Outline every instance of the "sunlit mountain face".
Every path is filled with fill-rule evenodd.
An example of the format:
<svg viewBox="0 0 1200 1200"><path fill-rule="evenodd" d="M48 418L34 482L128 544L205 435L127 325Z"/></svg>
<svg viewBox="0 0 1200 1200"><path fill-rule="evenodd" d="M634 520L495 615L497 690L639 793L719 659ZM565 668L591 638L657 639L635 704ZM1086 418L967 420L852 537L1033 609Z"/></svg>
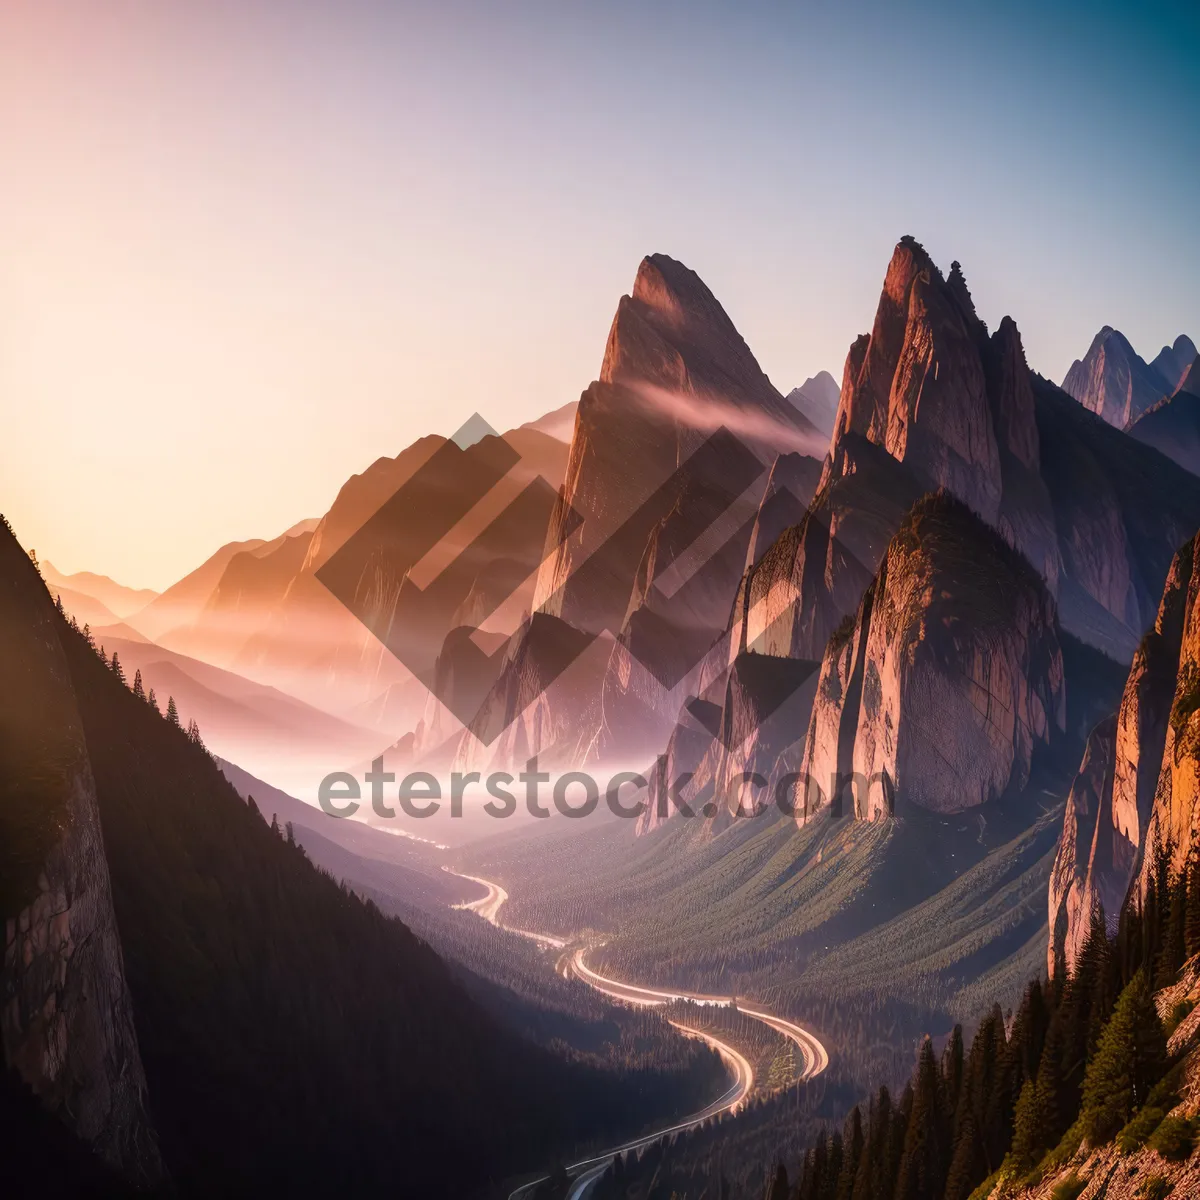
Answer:
<svg viewBox="0 0 1200 1200"><path fill-rule="evenodd" d="M0 123L10 165L1 225L0 652L0 1196L346 1196L468 1200L1120 1200L1197 1194L1200 961L1200 311L1194 286L1199 26L1192 11L731 8L307 5L302 12L250 3L13 11L0 42Z"/></svg>

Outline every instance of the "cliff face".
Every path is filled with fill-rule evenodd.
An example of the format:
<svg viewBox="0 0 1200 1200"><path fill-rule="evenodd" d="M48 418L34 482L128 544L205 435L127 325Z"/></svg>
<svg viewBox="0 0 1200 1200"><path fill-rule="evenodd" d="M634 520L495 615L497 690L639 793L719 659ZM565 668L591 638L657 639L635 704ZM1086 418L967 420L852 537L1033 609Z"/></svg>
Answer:
<svg viewBox="0 0 1200 1200"><path fill-rule="evenodd" d="M1200 491L1195 478L1102 420L1028 369L1018 328L1008 317L991 334L977 315L959 264L944 277L919 244L905 237L892 254L871 331L855 341L846 360L837 420L814 498L805 513L765 547L768 522L756 529L730 624L729 652L823 662L810 727L796 729L780 760L792 771L801 756L815 768L824 792L835 772L865 767L894 783L901 768L924 778L929 806L973 804L1021 782L1028 769L1029 747L1062 723L1055 683L1026 692L1024 640L1055 620L1015 608L1006 619L1017 623L1001 637L996 625L978 660L963 670L976 693L1015 704L991 727L966 791L953 800L946 791L960 764L943 764L937 737L916 738L922 714L942 712L973 746L959 685L914 674L887 642L922 564L905 557L885 565L898 531L918 498L939 488L961 501L978 520L961 534L958 562L939 567L952 587L970 586L975 548L996 533L1031 565L1065 630L1119 662L1130 662L1145 628L1153 621L1173 553L1200 525ZM888 590L864 596L877 575ZM704 700L724 706L723 693L704 692ZM880 705L859 727L860 708Z"/></svg>
<svg viewBox="0 0 1200 1200"><path fill-rule="evenodd" d="M1040 438L1030 377L1015 324L1006 319L991 338L978 318L958 264L945 279L920 245L908 237L897 246L889 265L871 333L858 339L848 354L830 453L810 513L765 554L752 573L744 607L734 615L739 644L767 652L819 658L830 633L857 602L906 512L920 494L943 486L1016 545L1038 569L1052 594L1058 588L1060 561L1050 496L1041 477Z"/></svg>
<svg viewBox="0 0 1200 1200"><path fill-rule="evenodd" d="M823 661L801 772L821 789L824 804L854 772L870 783L857 791L855 814L868 820L888 813L893 802L946 813L974 807L1027 784L1036 745L1047 744L1066 727L1063 667L1053 600L1029 566L961 504L944 493L919 501L890 544L878 574L850 624L831 639ZM814 793L796 798L800 823L813 814Z"/></svg>
<svg viewBox="0 0 1200 1200"><path fill-rule="evenodd" d="M1124 428L1164 395L1173 390L1174 384L1138 355L1123 334L1106 325L1097 334L1083 359L1074 361L1063 381L1063 390L1116 428ZM1168 361L1160 354L1156 362L1166 365ZM1169 357L1173 365L1173 351Z"/></svg>
<svg viewBox="0 0 1200 1200"><path fill-rule="evenodd" d="M1171 873L1180 872L1200 838L1200 574L1193 566L1200 536L1179 554L1179 586L1176 593L1183 598L1175 676L1157 780L1140 869L1140 888L1144 890L1157 849L1168 856Z"/></svg>
<svg viewBox="0 0 1200 1200"><path fill-rule="evenodd" d="M0 530L0 659L4 664L5 689L0 701L0 747L4 784L0 794L0 858L4 927L4 957L0 980L0 1035L4 1056L46 1108L136 1184L151 1184L163 1174L155 1139L145 1108L146 1083L135 1032L97 807L96 790L65 657L56 632L58 621L43 583L7 529Z"/></svg>
<svg viewBox="0 0 1200 1200"><path fill-rule="evenodd" d="M1194 672L1197 586L1193 568L1195 545L1188 542L1173 560L1154 625L1136 651L1116 717L1094 730L1070 796L1049 890L1049 968L1053 972L1060 952L1069 970L1073 967L1097 906L1102 906L1110 932L1114 931L1132 880L1153 860L1146 850L1171 831L1187 843L1190 839L1186 826L1192 815L1196 758L1188 748L1187 682Z"/></svg>

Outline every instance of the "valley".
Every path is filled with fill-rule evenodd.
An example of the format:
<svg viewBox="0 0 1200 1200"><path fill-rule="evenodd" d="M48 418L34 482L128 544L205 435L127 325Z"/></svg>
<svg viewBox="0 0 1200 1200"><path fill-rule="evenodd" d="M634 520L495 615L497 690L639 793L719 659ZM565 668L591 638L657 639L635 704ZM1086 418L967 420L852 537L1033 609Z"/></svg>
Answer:
<svg viewBox="0 0 1200 1200"><path fill-rule="evenodd" d="M541 948L561 952L553 968L566 978L577 977L602 994L621 1003L638 1006L732 1007L784 1035L800 1049L806 1063L797 1080L801 1082L814 1078L829 1066L828 1053L817 1038L799 1025L762 1010L737 1004L734 997L671 991L621 981L593 971L585 961L587 945L574 945L572 940L510 927L501 921L500 911L509 898L506 891L497 883L442 868L486 889L485 897L456 906L475 913L490 924L536 942ZM571 1200L586 1200L592 1187L617 1156L633 1153L656 1141L690 1129L726 1113L734 1113L744 1105L756 1083L752 1064L736 1048L692 1023L672 1019L671 1024L680 1031L704 1041L721 1055L733 1077L728 1091L693 1116L566 1167L565 1172L574 1182L568 1194ZM520 1200L550 1176L544 1176L520 1187L512 1193L509 1200Z"/></svg>

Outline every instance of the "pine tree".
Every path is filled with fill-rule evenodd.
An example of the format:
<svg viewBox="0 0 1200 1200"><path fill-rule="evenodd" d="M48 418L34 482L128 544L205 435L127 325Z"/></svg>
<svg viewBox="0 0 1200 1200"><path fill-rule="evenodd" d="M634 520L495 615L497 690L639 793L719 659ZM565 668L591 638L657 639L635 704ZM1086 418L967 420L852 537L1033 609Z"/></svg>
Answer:
<svg viewBox="0 0 1200 1200"><path fill-rule="evenodd" d="M930 1039L926 1038L920 1053L912 1102L896 1184L895 1200L923 1200L927 1197L940 1196L943 1192L949 1156L945 1142L945 1118L942 1101L939 1074Z"/></svg>
<svg viewBox="0 0 1200 1200"><path fill-rule="evenodd" d="M133 687L133 694L139 699L146 700L142 675L139 667L135 672Z"/></svg>
<svg viewBox="0 0 1200 1200"><path fill-rule="evenodd" d="M61 616L65 616L63 603L61 599L61 595L56 595L55 602L55 606L57 613Z"/></svg>
<svg viewBox="0 0 1200 1200"><path fill-rule="evenodd" d="M110 668L115 676L119 679L122 684L126 683L123 669L120 663L118 652L114 651L110 661Z"/></svg>
<svg viewBox="0 0 1200 1200"><path fill-rule="evenodd" d="M109 663L105 648L102 643L99 648L98 655L102 663L107 667Z"/></svg>
<svg viewBox="0 0 1200 1200"><path fill-rule="evenodd" d="M1017 1173L1024 1174L1040 1159L1045 1149L1043 1103L1045 1095L1038 1087L1035 1078L1028 1078L1023 1085L1015 1108L1013 1138L1009 1160Z"/></svg>
<svg viewBox="0 0 1200 1200"><path fill-rule="evenodd" d="M159 711L155 691L152 687L150 689L146 697L147 703L157 712Z"/></svg>
<svg viewBox="0 0 1200 1200"><path fill-rule="evenodd" d="M877 1095L870 1102L863 1148L854 1184L852 1200L872 1200L873 1196L891 1195L891 1180L887 1180L887 1189L885 1194L883 1179L884 1160L890 1137L891 1111L891 1100L887 1087L881 1087Z"/></svg>
<svg viewBox="0 0 1200 1200"><path fill-rule="evenodd" d="M1187 956L1186 945L1187 900L1187 872L1182 872L1178 878L1168 884L1168 896L1165 905L1167 915L1155 975L1155 988L1168 987L1173 983Z"/></svg>
<svg viewBox="0 0 1200 1200"><path fill-rule="evenodd" d="M180 724L180 720L178 710L172 694L169 696L166 716L169 721L178 727Z"/></svg>
<svg viewBox="0 0 1200 1200"><path fill-rule="evenodd" d="M1060 1012L1056 1012L1051 1020L1038 1069L1036 1082L1039 1093L1039 1104L1044 1124L1043 1144L1046 1149L1053 1148L1067 1131L1077 1109L1078 1097L1066 1083L1064 1072L1064 1058L1063 1019Z"/></svg>
<svg viewBox="0 0 1200 1200"><path fill-rule="evenodd" d="M789 1200L789 1183L785 1166L781 1162L777 1167L774 1177L767 1194L767 1200Z"/></svg>
<svg viewBox="0 0 1200 1200"><path fill-rule="evenodd" d="M836 1200L837 1189L843 1167L843 1141L841 1133L835 1131L828 1140L825 1168L818 1195L818 1200Z"/></svg>
<svg viewBox="0 0 1200 1200"><path fill-rule="evenodd" d="M976 1044L981 1043L978 1077L974 1082L976 1091L975 1116L988 1175L998 1168L1008 1150L1011 1134L1012 1098L1006 1086L1004 1064L1008 1055L1004 1016L997 1003L976 1038Z"/></svg>
<svg viewBox="0 0 1200 1200"><path fill-rule="evenodd" d="M864 1135L860 1107L855 1104L847 1120L842 1140L842 1165L836 1188L835 1200L852 1200L853 1189L863 1155L864 1145Z"/></svg>
<svg viewBox="0 0 1200 1200"><path fill-rule="evenodd" d="M1092 1144L1103 1144L1113 1137L1144 1102L1152 1085L1162 1076L1167 1060L1166 1042L1145 971L1139 971L1122 992L1111 1017L1104 1029L1095 1054L1088 1065L1084 1082L1081 1116L1086 1136Z"/></svg>
<svg viewBox="0 0 1200 1200"><path fill-rule="evenodd" d="M943 1052L941 1073L946 1113L950 1115L956 1114L959 1106L964 1070L964 1045L961 1025L956 1025Z"/></svg>
<svg viewBox="0 0 1200 1200"><path fill-rule="evenodd" d="M960 1124L947 1177L944 1200L967 1200L978 1185L988 1174L982 1155L982 1142L973 1112L967 1108Z"/></svg>

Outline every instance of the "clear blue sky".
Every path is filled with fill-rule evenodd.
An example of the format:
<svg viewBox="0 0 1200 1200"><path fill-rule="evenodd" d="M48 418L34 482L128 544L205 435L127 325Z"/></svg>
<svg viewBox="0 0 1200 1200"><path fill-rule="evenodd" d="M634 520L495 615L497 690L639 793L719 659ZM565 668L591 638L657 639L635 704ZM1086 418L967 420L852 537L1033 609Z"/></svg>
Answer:
<svg viewBox="0 0 1200 1200"><path fill-rule="evenodd" d="M849 341L869 326L890 248L904 232L919 237L943 266L959 258L984 318L1016 317L1033 366L1058 380L1103 323L1119 326L1147 358L1181 331L1200 339L1200 6L937 4L382 3L227 0L41 4L10 0L0 13L0 141L6 169L0 204L0 389L7 417L0 449L1 505L24 540L63 569L101 569L132 584L165 585L230 537L269 536L300 518L322 512L346 476L430 430L449 433L475 409L501 428L575 398L597 372L610 319L643 254L660 250L686 261L709 283L781 390L824 367L839 378Z"/></svg>

